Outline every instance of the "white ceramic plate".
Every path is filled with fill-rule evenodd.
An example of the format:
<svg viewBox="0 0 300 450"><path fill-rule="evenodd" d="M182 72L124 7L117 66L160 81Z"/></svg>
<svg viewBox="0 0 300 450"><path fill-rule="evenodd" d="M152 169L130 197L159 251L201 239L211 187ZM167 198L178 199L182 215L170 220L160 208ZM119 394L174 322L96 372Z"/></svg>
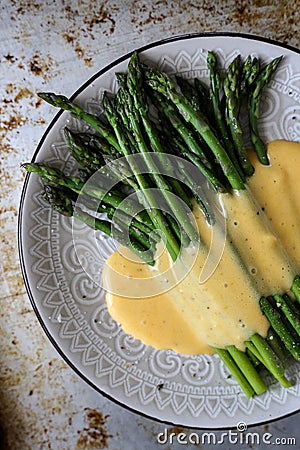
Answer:
<svg viewBox="0 0 300 450"><path fill-rule="evenodd" d="M20 255L26 286L34 308L42 325L53 344L74 370L96 389L130 409L159 420L189 427L208 428L223 428L234 427L240 420L252 425L275 419L299 410L300 396L300 374L299 365L293 364L288 370L288 376L293 382L293 388L284 389L274 381L266 394L248 400L217 356L188 356L176 354L172 351L158 351L145 345L125 334L109 316L106 308L103 290L88 278L78 261L72 240L71 221L54 213L41 197L41 184L36 175L26 177L20 208L19 233ZM186 76L207 78L206 57L208 50L217 51L222 65L228 64L237 52L246 57L249 53L262 57L265 61L282 54L284 59L268 89L261 122L261 133L266 142L275 139L300 140L300 59L299 52L276 43L251 36L231 34L185 35L148 45L142 49L141 58L145 61L150 61L169 73L182 73ZM56 163L70 173L75 170L73 160L69 158L62 131L66 123L72 119L72 126L78 126L68 113L58 113L45 134L34 156L34 160ZM73 98L91 112L99 112L99 102L104 91L116 89L115 72L126 70L129 54L98 73L76 92ZM100 253L89 241L89 233L79 224L77 230L84 233L82 241L83 255L88 263L102 265L112 249L110 240L103 237Z"/></svg>

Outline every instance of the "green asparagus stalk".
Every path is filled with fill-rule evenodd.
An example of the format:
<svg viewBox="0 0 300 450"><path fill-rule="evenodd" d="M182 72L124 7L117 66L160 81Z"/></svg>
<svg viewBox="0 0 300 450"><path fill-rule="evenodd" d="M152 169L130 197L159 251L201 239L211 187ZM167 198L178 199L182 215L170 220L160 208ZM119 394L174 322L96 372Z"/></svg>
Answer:
<svg viewBox="0 0 300 450"><path fill-rule="evenodd" d="M235 346L231 345L226 347L231 356L246 378L254 390L254 391L258 396L267 390L267 386L261 378L247 356L246 353L238 349Z"/></svg>
<svg viewBox="0 0 300 450"><path fill-rule="evenodd" d="M209 95L209 91L207 87L196 77L193 84L186 79L179 76L175 76L177 84L180 88L180 90L184 97L189 101L193 108L195 112L201 114L209 124L214 134L217 134L216 130L215 119L212 113L210 100ZM190 127L190 132L195 133L195 137L199 144L203 152L206 156L210 163L214 162L209 148L206 143L201 136Z"/></svg>
<svg viewBox="0 0 300 450"><path fill-rule="evenodd" d="M258 120L260 116L261 99L264 91L270 80L277 68L282 58L283 57L278 57L274 59L261 70L254 83L254 87L249 97L249 117L251 133L251 139L258 158L261 163L265 165L269 165L269 159L267 153L266 148L262 140L259 135L258 124Z"/></svg>
<svg viewBox="0 0 300 450"><path fill-rule="evenodd" d="M247 378L242 372L240 368L236 363L230 354L228 350L219 348L215 348L216 352L223 361L231 373L237 381L243 390L246 395L250 398L251 397L255 394L255 392L253 388L249 382Z"/></svg>
<svg viewBox="0 0 300 450"><path fill-rule="evenodd" d="M99 170L108 177L115 183L121 182L131 187L136 191L138 190L138 186L134 179L133 174L128 165L127 166L122 158L121 160L121 154L116 152L111 146L106 146L105 150L103 147L103 143L93 136L88 135L85 133L75 133L66 127L64 132L71 154L87 172L87 179L98 170ZM112 154L109 155L109 150Z"/></svg>
<svg viewBox="0 0 300 450"><path fill-rule="evenodd" d="M253 58L249 55L245 62L244 63L242 69L240 85L240 89L241 99L242 99L249 94L249 90L252 85L255 81L260 69L260 63L258 58L254 57Z"/></svg>
<svg viewBox="0 0 300 450"><path fill-rule="evenodd" d="M170 153L180 157L177 161L178 171L181 180L183 181L190 191L190 197L193 197L200 208L206 219L208 224L212 226L215 224L215 214L208 199L207 192L204 191L202 184L200 181L201 176L194 176L197 174L191 172L182 158L186 159L193 163L199 170L202 164L199 158L191 152L190 153L188 147L172 125L168 120L166 116L162 116L161 119L163 123L163 128L168 138L168 144ZM205 179L209 179L206 176Z"/></svg>
<svg viewBox="0 0 300 450"><path fill-rule="evenodd" d="M99 169L105 165L105 161L103 157L99 151L95 151L91 148L86 146L81 137L81 136L74 133L66 127L64 130L64 134L66 138L69 147L70 153L78 162L90 175L94 173Z"/></svg>
<svg viewBox="0 0 300 450"><path fill-rule="evenodd" d="M240 190L246 188L239 172L227 153L227 152L204 118L197 114L195 112L191 104L177 91L176 86L169 76L153 68L145 72L146 81L150 87L161 93L174 103L185 119L193 125L211 149L217 161L223 169L224 173L231 185L233 189Z"/></svg>
<svg viewBox="0 0 300 450"><path fill-rule="evenodd" d="M165 120L170 122L174 128L182 138L186 145L184 148L183 155L184 156L196 165L203 174L209 181L214 189L219 192L225 192L226 189L219 176L216 176L217 168L213 168L212 164L208 160L202 149L190 129L188 129L183 120L178 113L175 106L169 102L162 96L157 93L157 94L152 95L156 106L164 116ZM181 147L182 151L183 147Z"/></svg>
<svg viewBox="0 0 300 450"><path fill-rule="evenodd" d="M296 311L289 299L286 295L282 295L276 294L274 295L274 299L276 302L276 306L280 309L281 309L285 316L298 334L300 337L300 317L298 313Z"/></svg>
<svg viewBox="0 0 300 450"><path fill-rule="evenodd" d="M206 118L206 114L204 114L204 111L203 104L200 103L199 95L197 90L195 86L192 84L186 79L180 76L176 75L175 78L178 86L179 86L182 93L189 101L193 107L195 111L200 111Z"/></svg>
<svg viewBox="0 0 300 450"><path fill-rule="evenodd" d="M120 243L129 246L129 244L126 238L127 229L127 225L120 221L118 221L119 229L112 222L92 216L88 212L84 211L77 205L74 208L73 201L62 191L52 186L45 186L43 196L46 201L59 213L68 217L72 217L84 223L93 229L98 230L117 240ZM153 252L149 251L150 243L145 234L131 226L129 229L129 235L131 239L130 246L135 253L142 259L150 265L154 265L154 257Z"/></svg>
<svg viewBox="0 0 300 450"><path fill-rule="evenodd" d="M101 169L104 171L103 166L105 163L105 175L116 181L121 181L138 191L138 186L132 178L132 171L118 157L116 162L114 158L108 161L107 157L103 157L101 153L99 153L99 149L103 150L103 143L91 136L85 134L87 133L74 133L66 127L64 131L70 150L70 152L81 165L87 169L89 174L93 174L96 170ZM154 227L149 227L147 224L137 220L133 217L127 216L127 223L130 219L138 229L152 235L153 239L157 242L160 240L160 236L154 231ZM118 211L118 215L126 213ZM115 156L118 156L114 153Z"/></svg>
<svg viewBox="0 0 300 450"><path fill-rule="evenodd" d="M243 179L243 176L240 168L239 163L236 157L233 143L227 128L225 116L222 110L221 103L221 96L222 82L221 77L218 68L217 58L213 51L209 51L207 55L207 65L210 72L210 97L213 109L219 135L223 142L228 155L231 159L239 173Z"/></svg>
<svg viewBox="0 0 300 450"><path fill-rule="evenodd" d="M250 176L254 174L254 169L250 161L245 148L243 140L243 132L239 120L240 100L241 102L240 93L240 88L239 84L240 76L240 56L238 55L228 67L224 83L224 88L226 103L226 122L229 127L235 151L236 157L245 175Z"/></svg>
<svg viewBox="0 0 300 450"><path fill-rule="evenodd" d="M163 146L156 127L153 121L150 119L148 103L143 81L143 73L137 53L134 52L128 64L128 71L126 81L127 81L126 85L133 100L133 106L141 118L145 130L149 139L152 151L161 155L160 159L161 163L165 168L169 166L165 160L164 155L166 152ZM171 167L169 167L170 177L167 181L170 185L172 192L185 202L192 211L192 204L189 197L186 192L184 185L181 184L180 181L174 178L174 172Z"/></svg>
<svg viewBox="0 0 300 450"><path fill-rule="evenodd" d="M261 361L255 355L249 348L246 348L245 352L251 362L252 362L253 366L259 370L259 369L262 365Z"/></svg>
<svg viewBox="0 0 300 450"><path fill-rule="evenodd" d="M280 313L270 302L265 296L260 299L260 306L263 312L282 341L291 354L296 360L300 360L300 343L299 338L296 342L293 337L287 330L282 317Z"/></svg>
<svg viewBox="0 0 300 450"><path fill-rule="evenodd" d="M291 387L291 383L287 380L284 374L285 368L282 362L278 357L266 340L261 336L256 333L250 338L250 343L254 346L257 351L256 355L259 355L259 359L261 358L263 364L276 379L286 388ZM253 346L249 349L253 351Z"/></svg>
<svg viewBox="0 0 300 450"><path fill-rule="evenodd" d="M196 90L198 94L199 102L199 107L202 112L209 122L209 123L213 124L212 125L214 129L216 127L215 118L212 105L211 106L210 97L210 91L209 87L205 84L206 83L198 78L194 78L194 85Z"/></svg>
<svg viewBox="0 0 300 450"><path fill-rule="evenodd" d="M139 150L139 146L130 130L131 128L130 120L124 109L124 103L122 97L122 92L127 86L127 76L122 73L118 73L117 76L121 89L120 88L115 97L115 109L108 99L107 95L104 95L103 101L108 119L118 131L120 142L123 141L121 145L122 146L125 157L130 155L130 152L135 153ZM186 233L183 233L173 216L165 213L163 219L167 223L162 223L163 227L168 226L167 222L169 222L170 227L181 242L185 247L189 244L190 240ZM148 186L147 189L150 189L152 185L149 175L144 174L140 181L144 183L144 186ZM186 193L184 191L183 198L180 194L181 192L177 190L177 195L184 200L186 204L191 207L190 200L186 197ZM138 163L134 160L131 160L131 165L134 165L136 173L140 173L142 171L137 167ZM152 197L152 201L156 202L157 207L162 206L159 202ZM149 169L156 173L157 169L153 166ZM176 258L176 253L174 253L173 259ZM138 191L138 186L133 188ZM118 122L118 126L114 125ZM167 247L171 244L167 243ZM143 199L141 201L143 204Z"/></svg>
<svg viewBox="0 0 300 450"><path fill-rule="evenodd" d="M140 205L135 201L127 198L125 203L124 200L127 197L119 191L112 190L108 192L103 187L98 184L97 186L91 183L84 183L79 177L71 176L67 176L60 170L41 163L26 163L21 166L29 172L36 172L48 185L57 185L66 187L78 194L83 194L88 195L98 200L103 201L117 209L119 208L131 217L134 217L150 227L154 226L148 215L145 211L141 211Z"/></svg>
<svg viewBox="0 0 300 450"><path fill-rule="evenodd" d="M119 92L119 99L130 122L130 128L135 138L139 152L140 152L151 175L157 187L161 193L173 214L178 220L183 231L183 238L185 232L190 240L195 241L199 238L196 230L190 220L187 214L187 209L183 207L183 201L178 199L175 195L169 195L173 191L166 178L160 175L158 168L149 150L139 123L139 119L138 110L135 108L133 98L128 91L120 87Z"/></svg>
<svg viewBox="0 0 300 450"><path fill-rule="evenodd" d="M192 241L198 241L198 234L190 220L187 213L187 209L183 207L183 201L178 199L175 195L168 195L173 192L173 191L170 185L165 178L160 175L157 165L149 151L139 124L138 113L134 106L129 94L124 90L122 91L123 97L123 103L126 112L130 120L130 126L136 140L138 148L143 157L146 164L154 180L157 187L161 192L163 197L180 224L183 230Z"/></svg>
<svg viewBox="0 0 300 450"><path fill-rule="evenodd" d="M291 290L295 296L298 302L300 303L300 276L296 276L291 287Z"/></svg>
<svg viewBox="0 0 300 450"><path fill-rule="evenodd" d="M97 133L93 133L85 131L86 132L72 132L69 128L69 132L74 135L76 135L76 139L78 143L79 143L86 148L90 149L94 153L99 153L103 157L107 156L108 157L116 159L122 157L122 154L114 147L107 142L106 139L101 136Z"/></svg>
<svg viewBox="0 0 300 450"><path fill-rule="evenodd" d="M75 119L81 120L87 123L103 137L114 147L119 150L118 144L114 133L112 129L105 123L99 118L92 114L87 112L79 106L73 103L66 97L62 95L58 95L54 93L48 92L38 93L38 96L50 104L58 108L69 111Z"/></svg>
<svg viewBox="0 0 300 450"><path fill-rule="evenodd" d="M268 331L267 338L266 338L268 343L281 361L285 363L287 359L291 356L289 352L286 348L282 342L280 338L273 328L272 326L271 326Z"/></svg>
<svg viewBox="0 0 300 450"><path fill-rule="evenodd" d="M136 164L135 159L131 157L131 167L143 196L140 199L146 208L150 208L151 213L151 217L158 229L162 231L165 235L167 248L173 260L175 260L178 256L180 251L180 247L176 238L170 229L165 217L160 210L160 207L153 195L146 178L140 173L140 169ZM112 105L107 96L103 98L107 118L114 129L118 140L118 144L124 156L128 157L132 154L129 143L124 137L123 129L122 128L119 117Z"/></svg>

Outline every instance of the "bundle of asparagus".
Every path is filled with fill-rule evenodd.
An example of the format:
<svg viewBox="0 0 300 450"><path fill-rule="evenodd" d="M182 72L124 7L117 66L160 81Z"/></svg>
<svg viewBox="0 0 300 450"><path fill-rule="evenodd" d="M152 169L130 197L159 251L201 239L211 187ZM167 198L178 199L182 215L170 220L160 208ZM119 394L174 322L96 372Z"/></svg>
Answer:
<svg viewBox="0 0 300 450"><path fill-rule="evenodd" d="M244 62L238 54L221 78L216 56L213 52L208 52L207 62L210 73L210 86L195 78L192 83L178 76L174 79L156 68L143 66L136 51L130 59L127 73L117 74L120 89L112 96L105 94L103 98L104 116L98 117L89 113L64 96L51 93L40 93L40 97L54 106L70 112L73 117L88 124L93 131L76 133L66 127L65 135L71 154L80 164L79 176L67 176L61 171L42 163L27 163L22 166L29 172L36 172L45 181L44 198L60 213L75 218L113 237L121 243L130 247L149 264L155 264L155 248L163 233L167 250L174 261L179 257L181 245L186 246L198 240L198 234L188 214L193 208L193 199L198 203L210 226L214 226L214 218L205 195L199 185L197 189L179 164L176 168L170 167L167 175L160 174L159 165L169 166L166 151L188 161L198 168L215 193L233 193L245 189L247 181L254 171L244 145L244 133L240 123L241 105L247 105L251 139L259 161L263 164L269 164L266 148L258 133L259 110L263 92L281 61L281 56L262 67L260 60L249 56ZM270 323L268 336L253 335L245 344L246 351L241 351L233 345L215 349L248 396L262 393L268 388L260 373L260 367L265 367L285 388L291 385L284 375L288 358L300 359L300 277L296 276L290 290L295 298L288 294L260 297L260 307ZM84 191L87 206L107 215L106 219L93 215L85 208L78 206L77 198ZM146 176L132 155L140 155L147 172ZM94 183L93 175L104 168L104 176ZM114 187L107 192L104 179L113 180ZM125 202L129 188L136 193L136 197ZM151 188L158 190L162 197L156 198ZM125 238L129 223L129 241ZM154 121L150 108L157 114ZM154 159L150 156L154 153L159 157ZM166 205L162 211L162 202ZM179 170L180 177L175 177Z"/></svg>

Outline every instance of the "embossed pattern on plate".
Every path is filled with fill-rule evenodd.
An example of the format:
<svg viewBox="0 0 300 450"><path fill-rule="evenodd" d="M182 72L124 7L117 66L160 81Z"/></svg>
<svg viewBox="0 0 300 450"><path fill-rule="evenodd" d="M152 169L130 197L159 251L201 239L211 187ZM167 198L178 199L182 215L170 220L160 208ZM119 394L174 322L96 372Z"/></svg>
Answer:
<svg viewBox="0 0 300 450"><path fill-rule="evenodd" d="M292 364L288 374L294 385L288 391L273 381L267 393L248 400L217 356L199 356L179 355L172 351L158 351L125 334L109 315L105 303L105 294L97 282L91 280L81 265L100 275L105 260L114 248L110 239L79 224L75 225L76 249L81 248L80 252L75 252L73 240L71 219L59 216L45 204L41 196L42 186L36 175L31 175L26 181L23 193L20 218L20 238L21 260L28 293L41 322L55 346L78 373L97 389L130 408L157 419L186 426L211 428L232 427L242 419L251 425L276 418L298 410L300 394L300 377L299 366ZM227 65L238 52L245 57L249 53L263 57L265 61L283 53L284 59L266 94L260 129L265 141L276 139L300 140L299 108L300 88L299 53L270 42L236 36L214 36L210 35L178 38L145 48L141 54L144 61L156 65L171 74L180 73L186 77L200 76L207 79L206 58L207 50L216 50L223 65ZM67 122L73 129L83 128L65 112L53 122L36 153L36 160L54 163L70 173L75 173L76 165L68 154L62 131ZM91 79L76 93L76 101L92 112L101 112L101 100L104 90L114 91L116 87L114 73L126 69L128 58L125 57ZM93 246L96 238L98 247Z"/></svg>

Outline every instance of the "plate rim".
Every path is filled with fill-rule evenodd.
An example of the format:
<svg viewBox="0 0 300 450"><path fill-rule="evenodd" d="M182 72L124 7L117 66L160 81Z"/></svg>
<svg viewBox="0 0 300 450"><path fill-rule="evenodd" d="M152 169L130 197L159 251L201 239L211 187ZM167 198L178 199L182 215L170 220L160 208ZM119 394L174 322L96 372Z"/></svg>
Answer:
<svg viewBox="0 0 300 450"><path fill-rule="evenodd" d="M24 217L24 203L31 174L27 173L24 180L19 204L17 228L17 241L19 258L22 276L27 294L35 314L46 336L54 348L68 366L84 381L97 392L114 403L123 408L138 415L162 424L184 427L190 429L213 430L218 431L235 429L237 426L219 426L213 427L203 426L199 427L191 425L187 426L177 421L164 420L146 413L134 407L123 403L111 394L103 390L98 386L74 364L52 335L41 315L38 308L31 289L25 263L24 248L22 243L23 239L22 229ZM201 38L231 37L245 39L251 41L258 41L286 49L300 55L300 49L285 43L259 35L249 33L231 32L211 32L178 34L151 42L128 52L117 58L96 72L77 88L69 98L73 100L95 80L118 64L126 60L136 51L139 53L166 44L178 41ZM31 162L35 161L40 151L50 132L64 111L60 110L54 116L48 125L37 145L32 157ZM253 423L247 424L248 428L262 425L277 421L294 415L300 412L300 407L296 410L283 414L275 418L272 418Z"/></svg>

